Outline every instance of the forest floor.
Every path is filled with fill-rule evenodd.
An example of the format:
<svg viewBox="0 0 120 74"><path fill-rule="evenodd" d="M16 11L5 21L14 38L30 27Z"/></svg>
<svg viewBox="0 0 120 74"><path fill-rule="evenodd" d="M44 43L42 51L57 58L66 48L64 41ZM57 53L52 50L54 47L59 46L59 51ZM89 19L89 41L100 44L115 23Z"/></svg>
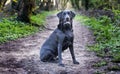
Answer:
<svg viewBox="0 0 120 74"><path fill-rule="evenodd" d="M91 66L91 62L92 62L97 59L98 59L93 52L89 51L87 47L87 45L95 43L94 42L94 38L92 33L87 27L83 25L79 22L74 20L74 22L73 26L75 39L74 40L74 49L76 57L80 64L78 65L73 64L72 61L71 56L69 50L67 50L64 52L63 53L63 62L65 65L65 67L61 67L57 65L59 64L57 63L41 62L39 58L39 54L40 48L41 46L44 42L54 30L57 27L58 23L58 18L55 16L57 15L51 15L46 18L46 28L45 28L37 33L31 36L23 38L17 39L18 40L8 42L1 45L0 46L0 74L93 74L94 70Z"/></svg>

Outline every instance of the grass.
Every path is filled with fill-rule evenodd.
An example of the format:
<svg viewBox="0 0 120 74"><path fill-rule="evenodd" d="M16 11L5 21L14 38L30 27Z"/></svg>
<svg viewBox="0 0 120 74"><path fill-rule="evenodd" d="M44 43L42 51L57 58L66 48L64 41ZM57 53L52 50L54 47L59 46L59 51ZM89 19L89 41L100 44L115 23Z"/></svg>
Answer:
<svg viewBox="0 0 120 74"><path fill-rule="evenodd" d="M31 22L36 24L40 26L43 26L45 23L46 16L57 12L58 11L53 11L47 12L43 11L42 14L39 14L31 16Z"/></svg>
<svg viewBox="0 0 120 74"><path fill-rule="evenodd" d="M16 21L14 20L15 21L11 20L10 20L7 18L3 18L1 22L0 20L0 44L11 40L15 40L15 39L23 37L28 36L35 33L39 31L39 27L34 26L30 24L25 23ZM35 15L31 16L32 23L39 24L41 26L43 26L45 22L46 16L50 14L50 12L42 12L42 13Z"/></svg>
<svg viewBox="0 0 120 74"><path fill-rule="evenodd" d="M90 17L79 15L76 17L76 21L77 20L88 26L91 30L93 30L95 38L96 36L95 42L96 40L96 44L94 46L90 47L89 48L97 53L101 54L103 55L101 56L105 56L107 54L102 54L103 53L106 48L108 48L108 52L109 52L111 56L112 54L114 61L120 62L119 61L120 57L119 53L120 55L120 27L119 25L115 25L115 23L111 21L111 20L110 18L106 16L102 16L97 19L93 17Z"/></svg>
<svg viewBox="0 0 120 74"><path fill-rule="evenodd" d="M98 18L83 16L85 15L78 15L76 18L76 20L80 21L82 23L90 28L93 32L96 39L95 38L96 43L92 46L88 46L90 49L91 50L95 52L96 52L97 56L103 58L101 59L106 60L104 59L107 55L108 56L107 58L111 59L106 61L108 62L116 63L120 63L120 23L116 23L119 22L120 22L119 20L118 22L118 18L120 19L120 17L118 17L117 16L117 20L116 18L117 22L112 22L110 18L106 16L102 16ZM100 67L108 64L105 63L107 62L97 62L99 63L95 63L94 66L96 67ZM112 70L120 70L120 67L116 66L112 66L114 67L110 67L107 69ZM106 53L105 50L107 49L108 49ZM98 72L97 74L99 74Z"/></svg>
<svg viewBox="0 0 120 74"><path fill-rule="evenodd" d="M49 15L49 12L44 12L46 11L42 12L42 14L39 14L31 16L31 22L39 25L39 26L43 26L45 23L46 15Z"/></svg>
<svg viewBox="0 0 120 74"><path fill-rule="evenodd" d="M94 67L101 67L107 65L107 62L105 61L101 61L97 62L97 63L92 66Z"/></svg>
<svg viewBox="0 0 120 74"><path fill-rule="evenodd" d="M21 23L23 22L12 21L5 19L3 19L1 23L0 21L0 29L1 27L0 32L0 43L2 43L6 42L10 40L14 40L21 37L27 36L36 32L37 30L38 32L38 28L33 26L28 25L30 24Z"/></svg>
<svg viewBox="0 0 120 74"><path fill-rule="evenodd" d="M114 65L107 68L109 69L107 70L112 71L120 71L120 67L118 65Z"/></svg>
<svg viewBox="0 0 120 74"><path fill-rule="evenodd" d="M120 63L120 54L118 53L116 53L113 57L112 62L119 63Z"/></svg>

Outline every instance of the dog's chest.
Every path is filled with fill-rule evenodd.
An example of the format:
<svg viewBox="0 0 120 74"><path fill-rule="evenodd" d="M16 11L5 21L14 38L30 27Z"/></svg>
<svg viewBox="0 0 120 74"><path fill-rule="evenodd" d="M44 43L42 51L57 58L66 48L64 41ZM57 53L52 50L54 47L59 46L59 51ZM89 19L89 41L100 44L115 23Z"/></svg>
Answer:
<svg viewBox="0 0 120 74"><path fill-rule="evenodd" d="M67 31L69 32L65 32L65 36L63 44L63 46L67 48L68 46L72 44L73 40L73 32L69 31L71 32Z"/></svg>
<svg viewBox="0 0 120 74"><path fill-rule="evenodd" d="M64 42L72 42L70 41L74 38L73 37L72 35L66 35L64 39Z"/></svg>
<svg viewBox="0 0 120 74"><path fill-rule="evenodd" d="M67 41L71 41L73 38L73 32L71 31L66 31L65 34L65 39L63 40Z"/></svg>

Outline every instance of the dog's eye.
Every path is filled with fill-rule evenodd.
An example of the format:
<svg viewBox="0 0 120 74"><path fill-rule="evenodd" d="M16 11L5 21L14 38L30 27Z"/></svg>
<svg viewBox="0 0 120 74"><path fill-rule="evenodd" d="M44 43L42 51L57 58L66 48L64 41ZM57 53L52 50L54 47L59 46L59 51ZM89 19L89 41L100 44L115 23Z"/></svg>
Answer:
<svg viewBox="0 0 120 74"><path fill-rule="evenodd" d="M63 15L66 15L66 13L63 13Z"/></svg>
<svg viewBox="0 0 120 74"><path fill-rule="evenodd" d="M67 13L70 14L70 12Z"/></svg>

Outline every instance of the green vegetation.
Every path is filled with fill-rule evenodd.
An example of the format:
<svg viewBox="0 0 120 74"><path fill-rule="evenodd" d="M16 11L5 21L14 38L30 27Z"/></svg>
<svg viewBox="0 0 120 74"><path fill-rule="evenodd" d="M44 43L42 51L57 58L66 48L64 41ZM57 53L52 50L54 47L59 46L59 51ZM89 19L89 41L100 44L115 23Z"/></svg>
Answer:
<svg viewBox="0 0 120 74"><path fill-rule="evenodd" d="M31 16L31 22L36 24L40 26L42 26L43 25L45 21L47 11L46 13L45 11L45 13L41 15L42 14L39 14ZM44 20L43 21L43 19L44 19Z"/></svg>
<svg viewBox="0 0 120 74"><path fill-rule="evenodd" d="M17 39L18 38L27 36L33 34L39 30L39 28L34 26L31 24L20 22L19 21L11 20L4 18L4 20L3 18L1 22L0 20L0 43L3 43L7 41ZM45 21L46 16L50 13L48 12L44 12L36 15L31 16L32 23L39 24L41 26L43 26Z"/></svg>
<svg viewBox="0 0 120 74"><path fill-rule="evenodd" d="M38 31L38 28L33 26L31 26L27 24L20 22L15 21L11 21L7 19L3 19L1 23L0 21L0 29L1 27L0 32L0 43L1 43L5 42L9 40L13 40L17 38L26 36L32 34L37 31Z"/></svg>
<svg viewBox="0 0 120 74"><path fill-rule="evenodd" d="M101 62L98 62L92 66L96 67L99 67L107 65L107 62L105 61L99 61Z"/></svg>
<svg viewBox="0 0 120 74"><path fill-rule="evenodd" d="M48 11L44 12L46 11L42 12L42 14L39 14L31 16L31 22L37 24L39 26L43 26L45 23L46 16L57 12L55 11L46 12Z"/></svg>
<svg viewBox="0 0 120 74"><path fill-rule="evenodd" d="M105 74L105 73L98 71L97 71L93 74Z"/></svg>
<svg viewBox="0 0 120 74"><path fill-rule="evenodd" d="M107 68L109 69L107 70L112 71L120 71L120 67L117 65L113 65Z"/></svg>
<svg viewBox="0 0 120 74"><path fill-rule="evenodd" d="M115 17L111 18L107 16L101 16L96 18L94 17L90 17L82 15L79 15L75 18L79 21L87 26L92 30L95 37L95 41L96 43L92 46L88 46L90 49L91 50L97 53L96 54L96 55L101 58L102 58L102 61L98 61L98 62L93 64L92 66L93 68L97 68L99 69L107 67L106 68L106 69L102 71L100 70L97 71L93 74L106 74L106 71L120 71L120 66L118 65L120 62L120 18L119 14L120 16L120 11L118 10L112 10L113 14L114 12L114 16ZM109 60L106 60L107 59Z"/></svg>
<svg viewBox="0 0 120 74"><path fill-rule="evenodd" d="M115 53L117 54L113 57L112 62L119 63L120 63L120 54L119 53Z"/></svg>
<svg viewBox="0 0 120 74"><path fill-rule="evenodd" d="M106 16L103 16L97 19L93 17L88 18L90 17L88 17L79 15L79 16L75 18L78 20L79 20L84 23L88 26L90 26L88 27L94 31L94 35L96 36L96 44L94 46L90 47L91 49L99 53L101 52L103 54L105 49L107 48L108 49L108 53L109 52L113 55L115 55L120 54L120 50L119 52L120 48L120 28L119 26L118 28L119 24L115 25L113 24L117 22L112 23L111 19Z"/></svg>

